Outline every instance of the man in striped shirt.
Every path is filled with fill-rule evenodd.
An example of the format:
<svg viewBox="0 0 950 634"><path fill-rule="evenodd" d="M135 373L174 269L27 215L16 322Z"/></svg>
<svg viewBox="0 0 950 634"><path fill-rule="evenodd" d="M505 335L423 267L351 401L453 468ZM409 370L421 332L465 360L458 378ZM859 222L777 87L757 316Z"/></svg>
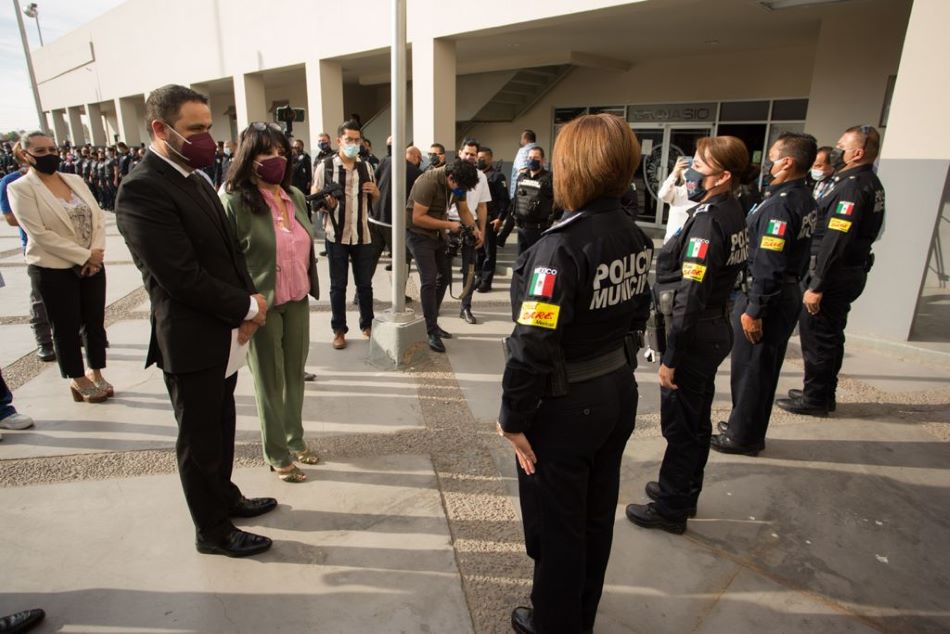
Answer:
<svg viewBox="0 0 950 634"><path fill-rule="evenodd" d="M322 214L330 276L331 327L334 334L333 349L342 349L346 347L345 335L347 331L345 298L347 285L348 269L351 263L356 286L360 314L359 326L364 336L369 337L374 316L373 305L372 278L374 267L374 250L368 219L371 206L381 197L372 169L359 158L362 139L359 122L349 120L338 129L338 152L324 159L314 171L312 192L316 193L324 189L327 184L336 183L343 189L345 196L340 199L329 194L317 207Z"/></svg>

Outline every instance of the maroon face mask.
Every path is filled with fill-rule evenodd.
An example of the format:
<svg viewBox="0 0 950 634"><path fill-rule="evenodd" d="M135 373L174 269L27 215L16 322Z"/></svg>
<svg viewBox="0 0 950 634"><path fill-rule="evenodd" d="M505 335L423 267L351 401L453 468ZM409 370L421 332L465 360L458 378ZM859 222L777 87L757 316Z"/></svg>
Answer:
<svg viewBox="0 0 950 634"><path fill-rule="evenodd" d="M208 132L196 134L186 138L179 133L169 124L165 122L166 128L182 139L183 143L180 150L176 149L166 140L166 146L185 160L192 169L201 169L213 165L217 146L212 136Z"/></svg>
<svg viewBox="0 0 950 634"><path fill-rule="evenodd" d="M257 168L257 174L261 180L267 183L278 185L282 183L286 174L287 164L286 158L282 156L275 156L259 162L255 161Z"/></svg>

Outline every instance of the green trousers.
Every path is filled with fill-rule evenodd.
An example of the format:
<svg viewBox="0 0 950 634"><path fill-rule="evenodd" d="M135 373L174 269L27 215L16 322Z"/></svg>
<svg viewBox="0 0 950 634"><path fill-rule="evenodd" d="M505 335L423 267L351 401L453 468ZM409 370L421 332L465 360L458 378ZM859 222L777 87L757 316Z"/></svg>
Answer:
<svg viewBox="0 0 950 634"><path fill-rule="evenodd" d="M306 450L302 420L302 411L304 391L304 371L309 349L309 301L305 298L269 308L266 315L266 325L256 331L249 344L248 363L254 377L256 405L261 426L263 451L266 462L275 467L287 467L295 461L292 453Z"/></svg>

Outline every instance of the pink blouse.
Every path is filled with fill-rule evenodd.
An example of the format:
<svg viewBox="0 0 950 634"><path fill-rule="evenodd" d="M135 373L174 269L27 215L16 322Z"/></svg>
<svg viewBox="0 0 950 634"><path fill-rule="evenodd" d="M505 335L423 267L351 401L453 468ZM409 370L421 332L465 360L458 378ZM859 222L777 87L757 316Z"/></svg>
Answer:
<svg viewBox="0 0 950 634"><path fill-rule="evenodd" d="M274 305L280 305L290 301L296 301L306 298L310 288L308 272L312 239L306 228L296 221L294 203L285 191L280 190L280 201L276 199L270 191L260 187L260 192L271 210L273 219L276 241L276 275L274 295ZM279 206L282 202L289 215L291 226L287 228Z"/></svg>

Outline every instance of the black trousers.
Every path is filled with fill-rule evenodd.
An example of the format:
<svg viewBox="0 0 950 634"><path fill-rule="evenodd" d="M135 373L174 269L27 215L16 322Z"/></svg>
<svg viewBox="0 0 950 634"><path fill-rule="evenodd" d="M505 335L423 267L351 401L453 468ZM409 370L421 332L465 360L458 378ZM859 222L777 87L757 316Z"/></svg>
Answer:
<svg viewBox="0 0 950 634"><path fill-rule="evenodd" d="M28 268L28 275L31 284L30 295L30 324L38 347L52 344L52 334L48 316L39 287L39 275L29 274Z"/></svg>
<svg viewBox="0 0 950 634"><path fill-rule="evenodd" d="M698 321L693 339L695 343L687 351L683 361L675 368L674 383L678 386L677 390L661 388L661 430L668 443L660 469L659 480L661 492L656 504L657 509L663 516L673 519L686 519L690 507L695 507L703 485L704 471L710 449L711 425L710 414L715 392L714 380L718 367L728 354L732 346L732 330L725 316Z"/></svg>
<svg viewBox="0 0 950 634"><path fill-rule="evenodd" d="M476 285L480 282L490 285L492 283L495 272L497 251L497 236L489 220L486 224L485 238L482 248L478 249L476 253Z"/></svg>
<svg viewBox="0 0 950 634"><path fill-rule="evenodd" d="M392 231L391 227L375 223L369 223L374 251L373 271L375 272L382 254L385 249L392 253ZM410 268L412 257L411 252L406 248L406 271ZM403 279L401 285L403 294L405 294L406 279Z"/></svg>
<svg viewBox="0 0 950 634"><path fill-rule="evenodd" d="M803 397L806 403L814 405L825 405L835 401L838 376L843 360L847 318L852 303L862 294L868 274L863 267L840 268L833 280L829 281L822 297L818 314L812 315L803 310L798 324L804 364L804 382Z"/></svg>
<svg viewBox="0 0 950 634"><path fill-rule="evenodd" d="M731 382L732 410L730 415L728 436L739 445L748 446L758 445L764 442L771 414L775 394L789 339L793 332L802 308L802 293L799 283L784 283L779 296L770 305L763 319L763 336L758 344L753 345L746 338L742 329L740 318L747 306L748 298L744 293L739 295L734 307L732 324L734 341L731 353Z"/></svg>
<svg viewBox="0 0 950 634"><path fill-rule="evenodd" d="M188 507L196 528L196 537L202 540L217 541L225 537L234 527L229 518L229 511L242 497L239 488L231 482L234 453L235 429L235 407L233 395L237 379L237 373L224 380L225 365L220 365L201 371L179 374L164 373L164 377L179 429L176 448L179 473Z"/></svg>
<svg viewBox="0 0 950 634"><path fill-rule="evenodd" d="M87 364L92 369L103 369L106 364L106 334L104 324L104 314L106 294L106 276L104 267L95 275L88 277L80 277L75 269L55 269L29 265L27 271L31 280L39 289L52 330L53 344L61 374L65 378L78 378L84 376L85 371L83 363L80 337L84 338Z"/></svg>
<svg viewBox="0 0 950 634"><path fill-rule="evenodd" d="M518 237L518 254L519 256L532 246L536 242L539 240L544 230L540 228L531 228L526 227L517 229Z"/></svg>
<svg viewBox="0 0 950 634"><path fill-rule="evenodd" d="M451 262L446 253L446 242L440 238L422 235L407 231L407 245L413 256L420 278L420 297L428 334L432 334L437 330L439 310L446 291L451 274Z"/></svg>
<svg viewBox="0 0 950 634"><path fill-rule="evenodd" d="M460 250L462 270L461 288L457 292L461 292L464 288L467 278L470 266L472 266L474 271L470 288L461 298L460 303L460 309L471 309L472 302L472 298L479 281L478 278L477 256L475 248L462 246ZM441 297L444 297L445 289L441 290L440 303L441 305Z"/></svg>
<svg viewBox="0 0 950 634"><path fill-rule="evenodd" d="M526 435L537 457L536 474L528 476L516 464L527 554L534 560L532 599L536 631L543 633L577 633L593 628L610 553L619 487L621 457L634 427L638 396L636 383L630 368L623 368L607 375L570 386L570 393L565 397L546 399L542 402L533 426Z"/></svg>

